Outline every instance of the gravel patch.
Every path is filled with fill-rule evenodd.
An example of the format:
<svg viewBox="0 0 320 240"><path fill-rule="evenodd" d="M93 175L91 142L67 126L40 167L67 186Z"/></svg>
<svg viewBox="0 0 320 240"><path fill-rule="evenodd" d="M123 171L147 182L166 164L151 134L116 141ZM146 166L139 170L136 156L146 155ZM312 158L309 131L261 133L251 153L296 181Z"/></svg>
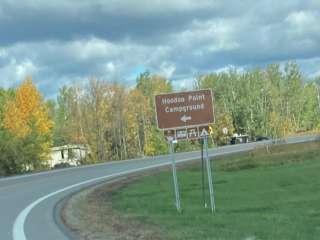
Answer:
<svg viewBox="0 0 320 240"><path fill-rule="evenodd" d="M137 239L142 240L160 240L164 238L160 227L144 222L143 219L138 219L115 213L112 209L112 200L111 202L112 193L124 186L141 178L159 171L159 169L146 174L132 175L127 177L119 178L115 180L89 188L74 194L68 199L66 201L61 210L61 219L66 229L70 232L72 236L76 236L75 239L84 240L133 240ZM167 169L167 167L160 170Z"/></svg>

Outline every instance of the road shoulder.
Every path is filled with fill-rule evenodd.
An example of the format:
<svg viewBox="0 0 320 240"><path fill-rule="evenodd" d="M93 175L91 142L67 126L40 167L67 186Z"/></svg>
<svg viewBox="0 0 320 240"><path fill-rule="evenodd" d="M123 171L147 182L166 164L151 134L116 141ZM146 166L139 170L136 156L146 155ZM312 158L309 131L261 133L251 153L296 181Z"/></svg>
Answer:
<svg viewBox="0 0 320 240"><path fill-rule="evenodd" d="M57 224L61 229L70 239L89 240L103 240L107 239L114 240L131 240L135 239L148 240L158 240L163 239L162 232L159 227L143 221L143 219L131 218L117 213L113 211L111 198L113 193L128 184L138 180L144 177L169 168L168 167L164 167L164 168L153 170L147 173L139 174L133 174L129 176L118 178L112 180L77 192L58 203L55 210Z"/></svg>

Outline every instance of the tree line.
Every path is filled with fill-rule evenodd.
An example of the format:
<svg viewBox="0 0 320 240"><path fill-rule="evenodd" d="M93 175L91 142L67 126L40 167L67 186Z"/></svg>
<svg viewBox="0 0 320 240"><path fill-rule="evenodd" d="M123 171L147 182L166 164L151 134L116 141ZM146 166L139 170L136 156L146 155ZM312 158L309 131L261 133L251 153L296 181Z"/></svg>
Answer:
<svg viewBox="0 0 320 240"><path fill-rule="evenodd" d="M157 128L154 104L154 94L173 92L173 87L171 81L162 76L146 72L138 75L135 87L127 88L119 82L110 82L100 79L92 79L83 85L71 85L65 86L60 89L56 100L45 100L30 79L26 79L17 89L0 89L0 175L7 175L49 168L47 161L50 147L68 144L81 144L89 147L91 153L81 162L84 164L164 154L168 151L162 132ZM194 80L194 89L212 89L214 96L214 107L216 122L212 126L211 144L221 145L226 143L233 133L248 134L252 140L259 136L268 136L274 138L279 138L300 132L318 131L320 127L320 78L312 79L306 79L295 62L287 62L283 68L277 64L272 64L263 69L259 68L243 71L232 68L224 72L199 75ZM177 151L185 151L197 149L197 142L180 142L177 146ZM228 128L228 136L223 134L222 128Z"/></svg>
<svg viewBox="0 0 320 240"><path fill-rule="evenodd" d="M299 69L299 66L293 62L287 62L282 70L279 64L272 64L263 69L258 68L243 72L237 71L237 69L230 69L226 72L209 74L198 77L195 82L195 88L212 88L215 95L215 103L217 123L213 127L217 129L215 134L219 142L219 133L222 126L229 127L234 132L247 134L253 139L257 136L268 136L274 138L280 138L293 134L319 130L320 126L320 77L311 80L305 78Z"/></svg>

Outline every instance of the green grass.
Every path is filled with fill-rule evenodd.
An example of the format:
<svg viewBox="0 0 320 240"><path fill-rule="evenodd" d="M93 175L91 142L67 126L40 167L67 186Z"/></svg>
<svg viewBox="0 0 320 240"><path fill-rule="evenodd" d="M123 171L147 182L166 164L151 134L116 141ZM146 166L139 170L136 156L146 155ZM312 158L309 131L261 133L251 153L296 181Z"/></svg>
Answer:
<svg viewBox="0 0 320 240"><path fill-rule="evenodd" d="M320 143L309 143L275 147L268 153L262 148L240 156L232 156L219 159L214 162L214 183L217 212L213 216L208 209L203 208L200 165L187 169L178 171L178 178L181 189L182 214L178 214L175 208L171 172L163 172L156 175L146 177L121 189L112 195L113 208L124 217L136 220L146 224L156 225L163 233L163 239L195 239L199 240L212 239L275 239L283 240L320 239Z"/></svg>

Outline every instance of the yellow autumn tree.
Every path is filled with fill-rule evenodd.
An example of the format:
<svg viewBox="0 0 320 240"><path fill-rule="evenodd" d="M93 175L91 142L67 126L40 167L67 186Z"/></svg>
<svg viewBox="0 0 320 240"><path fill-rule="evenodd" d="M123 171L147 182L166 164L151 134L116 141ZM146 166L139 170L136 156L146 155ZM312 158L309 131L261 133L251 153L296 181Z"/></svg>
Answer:
<svg viewBox="0 0 320 240"><path fill-rule="evenodd" d="M4 115L4 128L14 136L18 141L22 141L28 149L27 153L32 153L33 160L28 161L29 167L33 168L42 165L32 161L46 160L51 141L51 131L53 123L49 118L47 109L40 93L33 83L31 78L28 78L17 88L14 100L7 102ZM27 155L25 159L29 159Z"/></svg>

